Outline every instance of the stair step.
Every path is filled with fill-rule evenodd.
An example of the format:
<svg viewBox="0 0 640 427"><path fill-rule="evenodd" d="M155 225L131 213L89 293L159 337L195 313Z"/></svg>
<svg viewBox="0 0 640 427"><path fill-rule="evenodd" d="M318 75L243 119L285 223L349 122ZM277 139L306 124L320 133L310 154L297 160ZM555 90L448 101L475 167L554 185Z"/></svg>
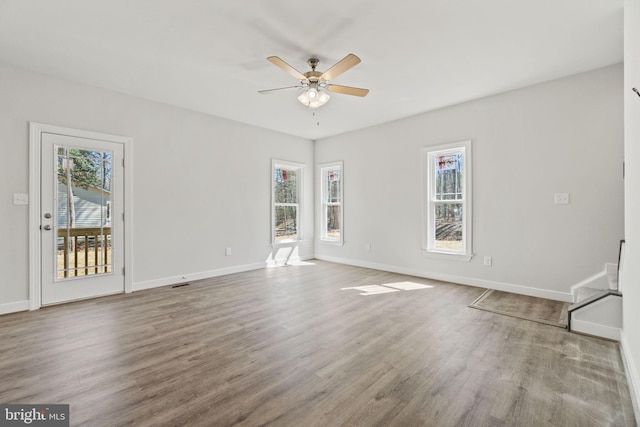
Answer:
<svg viewBox="0 0 640 427"><path fill-rule="evenodd" d="M578 293L578 301L567 308L569 313L594 302L606 297L610 295L618 296L622 297L622 293L616 290L610 289L603 289L581 288ZM583 294L583 298L579 298L581 293Z"/></svg>
<svg viewBox="0 0 640 427"><path fill-rule="evenodd" d="M598 288L582 287L577 290L576 295L576 303L580 302L593 296L602 293L603 291L607 291L610 289Z"/></svg>

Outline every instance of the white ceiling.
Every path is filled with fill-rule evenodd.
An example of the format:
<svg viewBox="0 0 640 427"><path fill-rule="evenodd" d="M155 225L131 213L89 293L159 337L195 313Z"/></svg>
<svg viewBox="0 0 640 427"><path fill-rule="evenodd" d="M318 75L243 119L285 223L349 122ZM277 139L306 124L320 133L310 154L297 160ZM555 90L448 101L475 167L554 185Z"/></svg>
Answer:
<svg viewBox="0 0 640 427"><path fill-rule="evenodd" d="M525 86L621 62L623 58L623 0L326 0L319 2L279 0L0 0L0 62L108 89L315 140ZM309 71L306 61L311 55L320 59L319 70L325 70L349 53L357 54L363 62L331 81L338 84L371 89L366 98L334 94L327 105L312 111L298 103L295 90L259 95L257 90L296 85L298 81L264 59L275 54L302 72Z"/></svg>

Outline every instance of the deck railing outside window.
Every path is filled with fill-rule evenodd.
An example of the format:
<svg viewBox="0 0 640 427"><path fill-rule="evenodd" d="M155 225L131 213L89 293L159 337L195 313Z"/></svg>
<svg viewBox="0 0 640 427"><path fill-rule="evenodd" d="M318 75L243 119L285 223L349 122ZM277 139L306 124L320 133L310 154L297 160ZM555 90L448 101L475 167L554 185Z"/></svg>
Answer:
<svg viewBox="0 0 640 427"><path fill-rule="evenodd" d="M57 234L57 278L60 279L81 276L93 275L111 272L111 227L98 227L96 228L59 228Z"/></svg>

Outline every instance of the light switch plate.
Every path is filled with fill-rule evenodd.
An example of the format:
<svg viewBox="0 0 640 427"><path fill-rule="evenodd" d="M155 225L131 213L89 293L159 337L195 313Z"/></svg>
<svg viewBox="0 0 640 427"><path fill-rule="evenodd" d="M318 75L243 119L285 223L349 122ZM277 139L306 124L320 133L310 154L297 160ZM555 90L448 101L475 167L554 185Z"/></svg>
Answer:
<svg viewBox="0 0 640 427"><path fill-rule="evenodd" d="M14 194L13 197L13 204L16 205L28 205L29 203L29 195L27 194Z"/></svg>

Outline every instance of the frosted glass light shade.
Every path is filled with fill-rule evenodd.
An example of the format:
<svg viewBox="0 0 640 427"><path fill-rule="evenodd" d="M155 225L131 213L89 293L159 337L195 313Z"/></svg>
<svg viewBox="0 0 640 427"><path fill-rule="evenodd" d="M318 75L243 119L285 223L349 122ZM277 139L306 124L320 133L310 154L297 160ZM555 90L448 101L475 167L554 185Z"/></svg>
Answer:
<svg viewBox="0 0 640 427"><path fill-rule="evenodd" d="M312 87L306 91L298 97L298 100L304 105L310 108L317 108L323 105L330 100L330 96L328 93L319 90L314 87Z"/></svg>

